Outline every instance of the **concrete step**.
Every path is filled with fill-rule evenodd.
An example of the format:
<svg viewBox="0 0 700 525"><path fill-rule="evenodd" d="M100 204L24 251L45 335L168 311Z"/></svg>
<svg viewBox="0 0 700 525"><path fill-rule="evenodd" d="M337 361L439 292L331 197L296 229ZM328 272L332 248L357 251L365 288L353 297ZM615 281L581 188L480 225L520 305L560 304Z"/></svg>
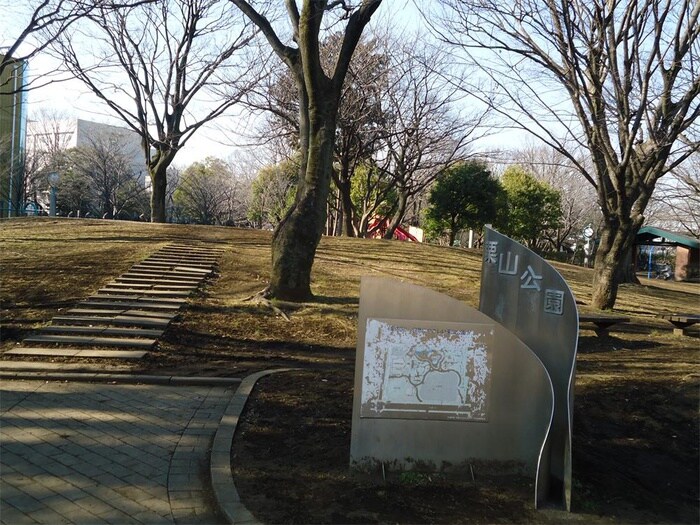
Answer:
<svg viewBox="0 0 700 525"><path fill-rule="evenodd" d="M175 271L197 273L203 275L207 275L213 272L213 268L209 267L210 268L199 268L194 266L182 265L178 265L174 267Z"/></svg>
<svg viewBox="0 0 700 525"><path fill-rule="evenodd" d="M4 355L27 356L71 357L125 359L129 360L136 359L141 359L148 353L144 351L112 350L98 350L70 348L16 348L5 352Z"/></svg>
<svg viewBox="0 0 700 525"><path fill-rule="evenodd" d="M162 298L169 298L188 297L192 293L191 291L173 290L156 290L152 289L112 287L108 287L102 288L98 290L98 294L114 294L142 296Z"/></svg>
<svg viewBox="0 0 700 525"><path fill-rule="evenodd" d="M120 279L141 279L152 280L156 279L173 282L179 282L195 284L200 284L203 279L199 276L193 276L189 274L184 276L176 275L166 272L130 271L117 278Z"/></svg>
<svg viewBox="0 0 700 525"><path fill-rule="evenodd" d="M67 310L65 314L70 314L77 317L84 316L93 316L99 318L104 317L108 317L112 318L116 316L134 317L151 319L155 321L169 321L175 318L179 312L165 311L151 311L132 309L100 309L78 308Z"/></svg>
<svg viewBox="0 0 700 525"><path fill-rule="evenodd" d="M174 256L174 257L159 255L154 255L147 258L140 263L155 263L168 265L172 264L190 266L194 267L211 269L215 265L215 261L204 261L192 258Z"/></svg>
<svg viewBox="0 0 700 525"><path fill-rule="evenodd" d="M165 329L170 323L171 319L162 319L143 317L137 317L121 315L107 317L91 316L58 316L53 318L52 322L58 326L69 325L107 326L112 325L137 327L146 328L161 328Z"/></svg>
<svg viewBox="0 0 700 525"><path fill-rule="evenodd" d="M141 295L134 295L119 293L101 293L99 292L89 298L91 302L98 304L102 301L107 302L117 302L121 301L130 302L136 305L139 303L149 303L153 305L157 304L166 305L183 305L188 301L183 298L176 298L160 297Z"/></svg>
<svg viewBox="0 0 700 525"><path fill-rule="evenodd" d="M36 335L24 339L24 343L44 343L67 344L90 346L104 346L131 347L149 349L155 344L156 339L134 338L118 338L87 336L59 335Z"/></svg>
<svg viewBox="0 0 700 525"><path fill-rule="evenodd" d="M197 267L213 268L218 264L218 260L216 258L208 259L174 256L164 255L154 255L141 262L149 262L153 263L155 262L163 264L174 264Z"/></svg>
<svg viewBox="0 0 700 525"><path fill-rule="evenodd" d="M70 363L64 362L60 363L34 360L30 361L19 360L22 355L17 355L16 359L0 361L0 375L4 372L13 373L31 372L48 373L76 372L77 373L98 373L102 374L117 373L123 373L133 371L133 364L120 364L116 365L109 362L101 362L98 364L78 363L74 362ZM144 351L137 351L144 354L148 353Z"/></svg>
<svg viewBox="0 0 700 525"><path fill-rule="evenodd" d="M148 338L159 338L164 332L164 330L158 329L131 328L125 327L80 326L68 325L59 325L55 324L41 328L40 334L77 334L101 336L114 336L125 337Z"/></svg>
<svg viewBox="0 0 700 525"><path fill-rule="evenodd" d="M169 276L198 277L202 278L212 273L212 270L206 269L196 268L178 265L148 264L140 263L131 267L130 271L135 272L149 271L162 273L165 276L171 277Z"/></svg>
<svg viewBox="0 0 700 525"><path fill-rule="evenodd" d="M221 248L206 247L196 247L184 245L169 245L162 248L159 252L164 251L187 252L185 253L208 254L219 255L223 254L225 250Z"/></svg>
<svg viewBox="0 0 700 525"><path fill-rule="evenodd" d="M174 280L161 277L141 277L121 276L115 279L114 283L120 283L124 285L130 284L137 285L150 285L148 284L164 286L196 288L202 283L201 279L183 280Z"/></svg>
<svg viewBox="0 0 700 525"><path fill-rule="evenodd" d="M162 281L142 282L121 282L119 280L108 283L106 286L109 288L132 289L148 290L179 291L191 291L196 289L199 287L194 284L162 284Z"/></svg>
<svg viewBox="0 0 700 525"><path fill-rule="evenodd" d="M200 282L210 275L214 270L181 266L167 266L145 265L131 267L131 271L156 270L154 271L163 272L163 278L169 278L175 276L186 277L199 279Z"/></svg>
<svg viewBox="0 0 700 525"><path fill-rule="evenodd" d="M148 310L162 312L174 312L180 309L181 304L161 303L141 301L135 301L131 300L113 301L105 299L101 299L93 301L89 300L78 302L78 306L89 309L111 309L124 310L133 309Z"/></svg>

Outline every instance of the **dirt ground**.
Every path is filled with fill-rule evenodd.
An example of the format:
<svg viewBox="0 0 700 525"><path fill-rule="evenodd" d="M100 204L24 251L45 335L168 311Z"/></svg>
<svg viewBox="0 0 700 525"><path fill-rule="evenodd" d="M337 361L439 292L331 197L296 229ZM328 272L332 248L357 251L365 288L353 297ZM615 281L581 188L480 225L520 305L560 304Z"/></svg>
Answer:
<svg viewBox="0 0 700 525"><path fill-rule="evenodd" d="M348 470L359 281L361 275L383 275L431 287L475 306L478 301L481 256L478 252L384 241L324 238L317 253L313 279L315 302L301 305L279 305L290 315L290 322L248 298L264 287L269 261L269 233L237 229L97 221L20 220L0 223L0 317L0 353L19 344L22 339L166 243L196 241L225 248L217 275L198 293L144 361L137 365L113 361L135 373L238 377L263 369L295 367L301 370L270 375L257 384L233 442L232 465L243 503L264 523L699 523L699 446L700 340L696 329L693 336L673 336L670 324L655 317L663 311L699 311L700 285L648 281L621 288L615 313L631 317L630 323L612 329L610 337L600 338L585 325L580 336L574 404L572 513L533 509L533 481L523 477L490 476L476 467L473 479L460 480L432 474L385 472L356 473ZM589 311L591 271L568 265L557 265L576 295L582 311ZM110 366L97 360L53 359L57 362Z"/></svg>
<svg viewBox="0 0 700 525"><path fill-rule="evenodd" d="M352 473L348 470L352 397L352 366L337 370L288 372L265 377L255 390L234 443L232 466L243 503L265 523L557 523L561 522L640 523L698 523L698 397L697 338L689 349L686 342L668 335L660 344L649 341L649 333L632 334L600 340L596 335L583 333L581 338L575 401L573 455L574 488L572 514L534 510L532 480L520 478L493 478L475 472L475 481L461 481L431 475L389 473L385 480L378 472L373 475Z"/></svg>

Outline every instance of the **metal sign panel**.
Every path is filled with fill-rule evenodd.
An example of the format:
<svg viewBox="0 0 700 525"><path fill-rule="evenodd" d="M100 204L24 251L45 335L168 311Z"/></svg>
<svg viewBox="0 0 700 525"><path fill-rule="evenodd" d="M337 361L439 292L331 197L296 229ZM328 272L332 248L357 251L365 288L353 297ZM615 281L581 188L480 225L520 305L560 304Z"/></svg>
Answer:
<svg viewBox="0 0 700 525"><path fill-rule="evenodd" d="M501 325L465 303L426 288L386 278L363 277L361 284L351 441L351 464L370 468L379 464L402 469L421 468L444 469L469 472L469 465L477 460L487 470L493 461L494 471L511 468L535 478L538 461L553 416L553 392L550 379L542 363L529 348Z"/></svg>
<svg viewBox="0 0 700 525"><path fill-rule="evenodd" d="M527 248L487 226L485 232L479 310L510 330L536 354L545 366L552 380L554 391L554 414L551 431L548 436L539 462L536 492L537 505L549 501L570 511L571 493L571 448L575 365L578 337L578 312L573 294L562 276L542 258Z"/></svg>

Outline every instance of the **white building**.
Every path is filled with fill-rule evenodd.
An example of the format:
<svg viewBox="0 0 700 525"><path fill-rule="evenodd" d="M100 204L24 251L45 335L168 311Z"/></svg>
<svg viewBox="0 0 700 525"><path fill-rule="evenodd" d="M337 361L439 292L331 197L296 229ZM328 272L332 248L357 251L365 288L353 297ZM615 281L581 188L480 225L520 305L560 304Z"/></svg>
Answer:
<svg viewBox="0 0 700 525"><path fill-rule="evenodd" d="M35 153L54 153L72 148L93 146L99 143L108 141L117 144L124 157L129 160L129 168L145 187L150 187L150 179L147 175L145 156L142 149L140 136L131 129L79 119L65 120L57 120L48 119L39 121L28 121L26 145L29 156Z"/></svg>

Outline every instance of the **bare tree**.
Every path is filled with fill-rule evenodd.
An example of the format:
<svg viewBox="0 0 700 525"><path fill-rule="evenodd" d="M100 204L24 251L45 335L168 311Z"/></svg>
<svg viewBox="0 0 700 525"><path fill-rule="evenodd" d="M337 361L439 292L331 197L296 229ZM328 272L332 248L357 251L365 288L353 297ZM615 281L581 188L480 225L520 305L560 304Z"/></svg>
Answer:
<svg viewBox="0 0 700 525"><path fill-rule="evenodd" d="M168 167L166 176L168 181L166 189L166 220L168 221L179 222L180 209L175 205L174 198L174 194L180 183L183 169L174 165Z"/></svg>
<svg viewBox="0 0 700 525"><path fill-rule="evenodd" d="M127 10L94 9L81 25L64 32L52 47L63 60L69 72L86 84L116 115L141 136L147 167L151 180L151 221L163 223L166 219L167 170L177 153L202 126L218 117L237 102L255 80L256 64L240 57L255 35L254 27L223 1L189 0L159 0Z"/></svg>
<svg viewBox="0 0 700 525"><path fill-rule="evenodd" d="M138 209L138 215L144 211L134 207L147 193L144 185L130 167L130 160L124 153L125 148L122 139L116 135L104 134L91 137L86 145L81 146L70 151L71 168L76 174L84 176L89 181L92 192L91 204L94 212L103 217L118 218L129 211L134 212Z"/></svg>
<svg viewBox="0 0 700 525"><path fill-rule="evenodd" d="M141 0L114 2L94 0L90 1L76 0L42 0L32 1L28 5L19 7L16 3L12 6L0 4L1 9L9 8L15 11L22 10L27 13L24 25L10 30L9 35L10 40L5 45L0 56L0 75L10 65L19 61L28 61L46 49L66 30L77 21L85 17L98 7L105 10L127 9L136 5L147 3L154 0ZM46 76L37 79L37 85L33 82L22 88L37 87L47 84Z"/></svg>
<svg viewBox="0 0 700 525"><path fill-rule="evenodd" d="M366 235L369 220L381 211L387 213L386 202L392 196L391 222L387 235L391 236L395 228L403 219L410 203L430 185L440 170L464 152L468 144L477 137L476 129L483 115L469 115L456 109L463 94L454 85L455 74L449 75L449 58L447 52L436 48L416 50L413 42L426 40L423 34L392 36L386 32L373 31L370 37L359 42L351 61L341 95L337 121L333 177L338 192L329 196L329 213L336 214L330 234L341 231L348 236ZM294 94L291 74L283 72L275 78L254 103L254 107L270 112L269 122L264 132L290 138L298 131L298 100ZM331 67L342 41L335 33L322 44L322 65L327 69ZM372 164L374 168L360 170L364 180L354 185L366 193L353 203L353 179L360 164Z"/></svg>
<svg viewBox="0 0 700 525"><path fill-rule="evenodd" d="M390 82L384 95L385 129L380 151L383 155L375 160L380 172L391 181L383 191L395 192L397 197L388 221L385 237L392 238L395 230L403 220L411 200L423 193L444 170L454 163L467 158L471 144L483 135L482 128L487 112L476 110L470 113L461 108L464 96L455 80L457 73L450 69L451 56L443 49L423 47L417 50L413 41L424 40L419 34L412 38L395 42L391 45ZM359 230L366 231L367 214L377 210L365 210Z"/></svg>
<svg viewBox="0 0 700 525"><path fill-rule="evenodd" d="M355 212L351 196L351 181L356 167L371 157L384 135L384 117L381 98L386 91L388 59L386 53L388 49L386 40L374 36L361 39L352 57L341 93L337 119L337 126L332 177L337 189L329 197L330 211L333 215L331 222L338 225L329 232L337 231L350 237L358 234ZM299 101L293 76L287 68L269 74L270 81L258 95L249 101L249 106L267 112L268 119L261 131L261 137L275 137L297 147L299 132ZM321 54L322 66L327 70L331 69L342 44L341 34L332 34L322 44Z"/></svg>
<svg viewBox="0 0 700 525"><path fill-rule="evenodd" d="M69 147L73 131L69 125L67 115L59 111L45 108L29 116L26 130L27 134L23 157L22 185L23 201L39 203L50 186L47 177L49 173L59 171L67 166L66 152Z"/></svg>
<svg viewBox="0 0 700 525"><path fill-rule="evenodd" d="M592 188L580 175L577 170L568 159L555 149L543 145L537 146L533 145L506 155L531 173L538 179L557 189L561 196L561 207L562 215L558 229L542 232L543 237L549 242L552 249L559 251L563 249L567 241L578 239L582 234L584 228L590 225L597 229L600 213L596 203L596 195ZM581 163L586 162L582 158Z"/></svg>
<svg viewBox="0 0 700 525"><path fill-rule="evenodd" d="M241 181L235 177L230 165L221 159L208 157L202 162L195 162L184 170L179 177L179 182L173 196L173 201L184 219L202 224L234 224L241 221L245 216L244 204L242 200L243 192Z"/></svg>
<svg viewBox="0 0 700 525"><path fill-rule="evenodd" d="M94 2L90 2L59 0L42 0L28 5L28 19L23 27L16 28L14 35L10 33L11 39L2 50L2 56L0 56L0 75L8 67L17 61L27 61L47 47L64 30L77 20L87 14L94 6Z"/></svg>
<svg viewBox="0 0 700 525"><path fill-rule="evenodd" d="M359 232L356 214L351 195L352 179L356 168L371 157L381 145L385 132L385 113L382 107L382 97L387 88L389 59L387 53L386 41L376 37L361 42L353 57L342 92L339 112L335 150L336 167L333 171L333 179L338 190L337 206L338 222L344 235L357 236ZM336 38L333 43L337 46L341 43Z"/></svg>
<svg viewBox="0 0 700 525"><path fill-rule="evenodd" d="M653 214L648 214L648 223L673 231L686 234L696 238L700 238L700 154L693 154L686 162L660 181L650 204Z"/></svg>
<svg viewBox="0 0 700 525"><path fill-rule="evenodd" d="M469 59L486 74L500 98L489 92L483 97L510 126L526 130L566 156L582 176L595 188L603 217L602 234L596 256L592 306L603 309L613 308L637 231L644 222L644 212L658 180L683 162L699 145L698 125L700 84L700 40L700 3L692 0L634 0L626 2L598 0L584 2L540 0L487 1L483 0L443 0L445 15L437 25L443 40L460 47ZM582 164L578 152L570 148L573 142L587 152L592 164Z"/></svg>
<svg viewBox="0 0 700 525"><path fill-rule="evenodd" d="M292 42L286 45L272 24L277 14L271 8L273 2L265 2L269 12L256 9L251 2L243 0L230 0L260 28L274 52L290 70L294 79L299 101L299 147L301 154L301 166L295 201L291 208L274 232L272 247L272 267L270 283L265 294L282 299L301 301L312 297L310 286L311 272L316 250L326 222L326 210L331 178L337 118L341 92L351 59L365 27L382 0L363 0L354 6L350 3L324 0L304 0L300 11L295 0L286 0L287 17L292 31L286 30ZM337 32L343 21L345 25L341 45L332 70L324 71L321 53L322 31Z"/></svg>
<svg viewBox="0 0 700 525"><path fill-rule="evenodd" d="M253 181L251 187L251 198L248 209L248 217L257 228L262 228L268 225L275 227L279 224L292 204L298 176L298 160L288 159L279 163L262 167Z"/></svg>

